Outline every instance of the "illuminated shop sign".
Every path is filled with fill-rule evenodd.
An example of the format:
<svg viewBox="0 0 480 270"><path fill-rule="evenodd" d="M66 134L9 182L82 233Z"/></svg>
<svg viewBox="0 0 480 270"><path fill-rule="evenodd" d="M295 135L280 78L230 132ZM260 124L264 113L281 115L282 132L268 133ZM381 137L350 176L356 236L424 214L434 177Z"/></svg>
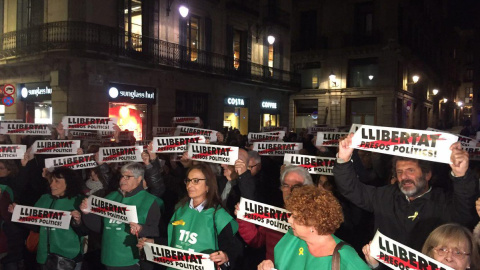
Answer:
<svg viewBox="0 0 480 270"><path fill-rule="evenodd" d="M266 109L278 109L278 107L277 102L267 101L262 101L261 104L261 108Z"/></svg>
<svg viewBox="0 0 480 270"><path fill-rule="evenodd" d="M247 106L247 102L246 99L242 98L234 97L228 97L226 98L225 99L225 105L230 106L241 107L245 107Z"/></svg>
<svg viewBox="0 0 480 270"><path fill-rule="evenodd" d="M156 88L138 86L132 85L114 84L110 84L108 91L110 101L118 102L122 102L142 104L154 104L156 100Z"/></svg>
<svg viewBox="0 0 480 270"><path fill-rule="evenodd" d="M52 89L49 84L49 83L44 82L46 83L28 83L20 85L19 90L20 88L20 94L22 99L26 101L40 101L51 100L52 90Z"/></svg>

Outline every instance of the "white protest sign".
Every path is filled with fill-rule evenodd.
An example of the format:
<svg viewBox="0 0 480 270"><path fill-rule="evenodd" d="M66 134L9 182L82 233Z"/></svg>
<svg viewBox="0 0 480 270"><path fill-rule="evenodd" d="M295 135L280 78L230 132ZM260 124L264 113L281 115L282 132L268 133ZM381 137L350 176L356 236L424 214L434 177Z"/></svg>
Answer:
<svg viewBox="0 0 480 270"><path fill-rule="evenodd" d="M120 131L119 134L118 139L121 141L130 141L134 136L134 131Z"/></svg>
<svg viewBox="0 0 480 270"><path fill-rule="evenodd" d="M4 119L0 121L0 123L21 123L24 121L21 119Z"/></svg>
<svg viewBox="0 0 480 270"><path fill-rule="evenodd" d="M422 253L400 243L384 235L377 230L377 231L370 245L370 256L394 270L415 269L425 269L448 270L455 270L439 262Z"/></svg>
<svg viewBox="0 0 480 270"><path fill-rule="evenodd" d="M408 129L394 128L377 126L363 125L355 133L352 140L352 147L357 149L412 158L432 161L450 164L450 157L451 153L450 146L458 140L457 136L451 134L431 131Z"/></svg>
<svg viewBox="0 0 480 270"><path fill-rule="evenodd" d="M286 133L288 129L287 128L287 127L280 126L278 127L273 126L269 126L267 127L263 127L261 128L261 132L269 132L280 131L284 131Z"/></svg>
<svg viewBox="0 0 480 270"><path fill-rule="evenodd" d="M287 210L266 204L247 199L242 197L239 203L239 209L237 212L237 218L242 220L284 233L285 233L289 230L291 226L288 222L288 218L291 214Z"/></svg>
<svg viewBox="0 0 480 270"><path fill-rule="evenodd" d="M121 147L99 147L99 159L104 162L142 162L141 154L143 151L143 146L125 146Z"/></svg>
<svg viewBox="0 0 480 270"><path fill-rule="evenodd" d="M95 162L94 154L86 154L84 155L79 155L51 158L45 159L45 167L48 168L64 167L69 168L73 170L93 168L99 165Z"/></svg>
<svg viewBox="0 0 480 270"><path fill-rule="evenodd" d="M216 270L214 263L209 259L210 255L196 252L188 251L176 248L160 245L145 242L144 250L147 260L155 263L167 266L171 268L179 269L184 270L198 269L207 270Z"/></svg>
<svg viewBox="0 0 480 270"><path fill-rule="evenodd" d="M351 134L349 133L354 133L363 125L361 124L352 124L350 129L348 133Z"/></svg>
<svg viewBox="0 0 480 270"><path fill-rule="evenodd" d="M117 123L117 118L105 117L79 116L64 116L62 119L63 128L66 129L89 130L114 130L113 128Z"/></svg>
<svg viewBox="0 0 480 270"><path fill-rule="evenodd" d="M139 140L141 141L136 141L135 144L137 146L142 146L144 150L147 150L149 143L153 141L151 140Z"/></svg>
<svg viewBox="0 0 480 270"><path fill-rule="evenodd" d="M260 154L258 155L275 156L283 156L288 153L291 154L298 154L299 150L303 149L303 143L291 143L287 142L281 143L257 142L254 142L253 145L253 150L258 152Z"/></svg>
<svg viewBox="0 0 480 270"><path fill-rule="evenodd" d="M52 209L41 208L21 205L16 205L13 212L11 221L14 222L23 223L42 226L63 229L68 229L70 225L71 216L71 212Z"/></svg>
<svg viewBox="0 0 480 270"><path fill-rule="evenodd" d="M252 143L255 142L263 142L267 141L282 142L285 136L285 131L274 131L274 132L254 133L249 132L248 135L248 142Z"/></svg>
<svg viewBox="0 0 480 270"><path fill-rule="evenodd" d="M9 144L3 145L4 144L0 145L0 159L23 159L24 155L26 151L26 145L11 145Z"/></svg>
<svg viewBox="0 0 480 270"><path fill-rule="evenodd" d="M163 137L154 137L153 142L153 152L158 153L182 153L188 150L187 145L190 143L205 143L206 141L204 136L185 136Z"/></svg>
<svg viewBox="0 0 480 270"><path fill-rule="evenodd" d="M103 198L92 195L88 197L87 203L87 207L86 211L97 215L126 223L135 222L133 223L138 223L137 211L135 205L128 205L117 202Z"/></svg>
<svg viewBox="0 0 480 270"><path fill-rule="evenodd" d="M36 140L32 146L32 153L39 154L68 154L73 155L77 154L77 151L80 146L80 140Z"/></svg>
<svg viewBox="0 0 480 270"><path fill-rule="evenodd" d="M188 143L188 157L193 160L222 164L234 165L236 160L238 159L239 147L204 144Z"/></svg>
<svg viewBox="0 0 480 270"><path fill-rule="evenodd" d="M200 124L200 117L173 117L172 121L173 121L174 124Z"/></svg>
<svg viewBox="0 0 480 270"><path fill-rule="evenodd" d="M325 127L308 127L307 131L309 135L310 134L314 135L317 134L319 132L337 132L339 128L331 127L323 126Z"/></svg>
<svg viewBox="0 0 480 270"><path fill-rule="evenodd" d="M87 139L96 140L98 139L98 135L96 131L88 131L70 130L66 130L66 135L69 134L71 134L72 135L74 139L87 140Z"/></svg>
<svg viewBox="0 0 480 270"><path fill-rule="evenodd" d="M348 135L348 133L346 132L317 132L316 144L314 145L319 146L338 146L339 142L339 139L343 136Z"/></svg>
<svg viewBox="0 0 480 270"><path fill-rule="evenodd" d="M97 134L100 139L110 139L114 137L114 131L104 130L99 130L98 129Z"/></svg>
<svg viewBox="0 0 480 270"><path fill-rule="evenodd" d="M176 129L176 127L153 127L153 137L171 136L174 136Z"/></svg>
<svg viewBox="0 0 480 270"><path fill-rule="evenodd" d="M7 134L30 135L51 135L51 128L50 130L51 125L47 124L43 124L23 123L10 123L6 122L8 123L1 123L0 126L0 134Z"/></svg>
<svg viewBox="0 0 480 270"><path fill-rule="evenodd" d="M436 132L440 132L445 133L452 134L458 137L458 141L461 142L462 147L463 146L472 147L476 147L479 142L480 141L475 140L475 139L457 134L450 133L442 130L431 128L427 128L427 130Z"/></svg>
<svg viewBox="0 0 480 270"><path fill-rule="evenodd" d="M289 165L293 165L302 167L306 169L310 174L333 175L333 167L335 162L335 158L322 157L318 156L313 156L293 154L285 154L284 159L284 164Z"/></svg>
<svg viewBox="0 0 480 270"><path fill-rule="evenodd" d="M480 147L474 147L462 146L462 149L466 151L469 155L469 159L472 160L480 160Z"/></svg>
<svg viewBox="0 0 480 270"><path fill-rule="evenodd" d="M176 133L175 131L175 136L190 136L201 135L203 136L211 142L216 142L217 140L217 131L213 130L203 129L185 126L177 126Z"/></svg>

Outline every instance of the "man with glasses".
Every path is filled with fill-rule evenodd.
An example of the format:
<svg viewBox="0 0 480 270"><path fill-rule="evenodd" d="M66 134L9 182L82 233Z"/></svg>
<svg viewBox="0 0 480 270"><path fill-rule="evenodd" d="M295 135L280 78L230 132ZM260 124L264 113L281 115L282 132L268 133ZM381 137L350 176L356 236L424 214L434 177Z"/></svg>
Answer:
<svg viewBox="0 0 480 270"><path fill-rule="evenodd" d="M83 220L89 229L96 232L102 232L101 260L108 270L136 270L140 269L138 248L136 246L137 242L137 238L146 237L154 238L153 237L159 236L158 226L160 221L160 209L155 196L149 193L143 188L144 174L145 170L143 164L132 162L125 165L121 168L121 178L119 182L120 189L109 194L104 198L124 204L136 206L138 220L138 224L133 222L128 224L111 219L88 213L85 209L87 208L87 199L84 200L80 206L83 213Z"/></svg>
<svg viewBox="0 0 480 270"><path fill-rule="evenodd" d="M451 146L451 171L450 176L453 186L453 192L447 192L440 188L433 187L429 185L432 175L431 163L427 161L395 156L392 161L393 175L396 179L396 184L380 187L367 186L358 180L351 161L353 148L351 148L353 133L339 142L339 150L333 171L335 178L335 182L340 193L353 203L361 208L374 213L375 219L375 228L387 236L416 250L421 250L423 244L430 232L440 225L450 222L456 222L468 227L472 226L476 219L474 212L475 201L477 194L476 181L472 172L468 170L469 162L468 153L462 149L460 143L456 143Z"/></svg>

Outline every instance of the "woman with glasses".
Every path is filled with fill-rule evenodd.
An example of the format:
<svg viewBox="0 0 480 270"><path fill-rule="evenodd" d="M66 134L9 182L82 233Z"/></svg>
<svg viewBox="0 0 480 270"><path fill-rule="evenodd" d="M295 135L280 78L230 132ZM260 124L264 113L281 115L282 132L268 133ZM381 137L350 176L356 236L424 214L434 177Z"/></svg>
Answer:
<svg viewBox="0 0 480 270"><path fill-rule="evenodd" d="M223 269L235 269L235 263L241 254L242 248L241 242L235 237L238 227L238 225L232 217L222 208L217 190L217 184L215 175L207 164L201 163L189 168L185 182L188 195L189 196L180 201L174 214L168 226L168 245L175 248L210 254L210 259ZM144 241L152 242L152 240L147 240L143 239L139 242L139 246L143 246Z"/></svg>
<svg viewBox="0 0 480 270"><path fill-rule="evenodd" d="M466 228L457 224L444 224L432 231L423 245L422 252L427 255L440 262L457 270L474 269L479 269L480 265L480 256L478 246L471 232Z"/></svg>

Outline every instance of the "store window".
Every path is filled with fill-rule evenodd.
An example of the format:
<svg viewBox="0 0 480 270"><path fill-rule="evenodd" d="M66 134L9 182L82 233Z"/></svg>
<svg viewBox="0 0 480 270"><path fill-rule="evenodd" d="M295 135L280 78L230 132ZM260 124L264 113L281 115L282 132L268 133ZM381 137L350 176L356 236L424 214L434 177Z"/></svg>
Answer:
<svg viewBox="0 0 480 270"><path fill-rule="evenodd" d="M261 127L277 127L279 126L280 116L279 106L278 102L269 100L263 100L260 105L261 111L262 112L261 117L260 124L261 122Z"/></svg>
<svg viewBox="0 0 480 270"><path fill-rule="evenodd" d="M138 51L142 51L142 0L124 0L124 12L125 36L125 40L126 48L130 48Z"/></svg>
<svg viewBox="0 0 480 270"><path fill-rule="evenodd" d="M25 119L27 123L53 124L52 113L52 104L51 100L52 90L48 82L42 82L38 83L30 83L22 84L17 88L21 90L20 91L21 100L25 103Z"/></svg>
<svg viewBox="0 0 480 270"><path fill-rule="evenodd" d="M239 129L240 133L244 135L248 134L248 122L249 118L248 109L248 100L244 98L238 97L226 97L224 103L223 126L228 128L235 129Z"/></svg>
<svg viewBox="0 0 480 270"><path fill-rule="evenodd" d="M378 58L364 58L362 59L350 59L348 63L348 70L347 87L371 87L377 85L378 77Z"/></svg>

